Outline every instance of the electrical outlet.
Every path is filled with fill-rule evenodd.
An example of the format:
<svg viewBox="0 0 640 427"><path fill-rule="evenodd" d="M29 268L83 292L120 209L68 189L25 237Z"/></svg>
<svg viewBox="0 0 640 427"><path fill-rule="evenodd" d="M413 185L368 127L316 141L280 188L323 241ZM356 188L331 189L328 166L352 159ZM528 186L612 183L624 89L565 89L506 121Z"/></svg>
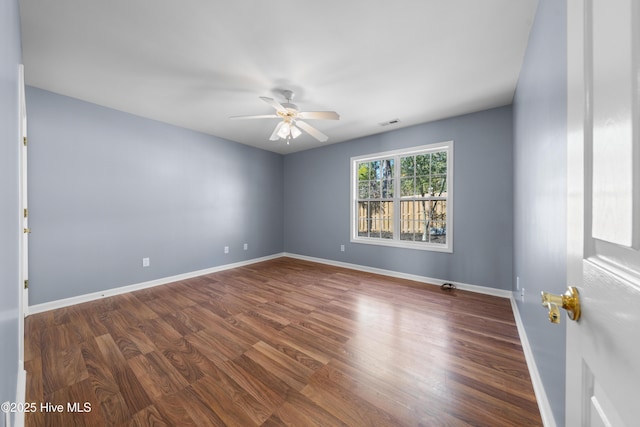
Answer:
<svg viewBox="0 0 640 427"><path fill-rule="evenodd" d="M522 300L524 300L525 294L525 288L521 288L521 292L520 293Z"/></svg>
<svg viewBox="0 0 640 427"><path fill-rule="evenodd" d="M149 267L150 265L150 258L146 257L142 259L142 267Z"/></svg>
<svg viewBox="0 0 640 427"><path fill-rule="evenodd" d="M345 246L346 245L342 244L340 246L340 251L343 252L345 251Z"/></svg>
<svg viewBox="0 0 640 427"><path fill-rule="evenodd" d="M229 246L225 246L224 249L224 253L227 254L229 253Z"/></svg>
<svg viewBox="0 0 640 427"><path fill-rule="evenodd" d="M244 243L244 247L243 247L245 251L248 250L248 243Z"/></svg>

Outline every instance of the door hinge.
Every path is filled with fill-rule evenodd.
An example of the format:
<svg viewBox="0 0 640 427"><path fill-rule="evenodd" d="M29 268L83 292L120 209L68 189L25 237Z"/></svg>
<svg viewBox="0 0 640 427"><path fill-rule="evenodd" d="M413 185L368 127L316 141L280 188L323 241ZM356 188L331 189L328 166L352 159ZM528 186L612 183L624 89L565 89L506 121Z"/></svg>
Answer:
<svg viewBox="0 0 640 427"><path fill-rule="evenodd" d="M26 146L28 145L28 140L26 136L24 136L23 139L23 145Z"/></svg>
<svg viewBox="0 0 640 427"><path fill-rule="evenodd" d="M26 208L23 209L23 214L24 218L27 218L28 216L28 209Z"/></svg>
<svg viewBox="0 0 640 427"><path fill-rule="evenodd" d="M24 228L24 232L25 234L29 234L31 233L31 229L29 228Z"/></svg>
<svg viewBox="0 0 640 427"><path fill-rule="evenodd" d="M28 279L25 279L24 282L24 289L28 289Z"/></svg>

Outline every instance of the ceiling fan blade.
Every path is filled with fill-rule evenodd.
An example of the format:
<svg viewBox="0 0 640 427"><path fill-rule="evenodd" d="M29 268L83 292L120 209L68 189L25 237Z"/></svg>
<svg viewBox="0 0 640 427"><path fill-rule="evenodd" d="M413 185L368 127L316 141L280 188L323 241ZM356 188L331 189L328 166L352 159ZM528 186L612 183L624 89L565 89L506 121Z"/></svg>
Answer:
<svg viewBox="0 0 640 427"><path fill-rule="evenodd" d="M271 98L265 97L260 97L263 101L267 103L273 107L278 111L283 113L287 113L287 110L277 101Z"/></svg>
<svg viewBox="0 0 640 427"><path fill-rule="evenodd" d="M280 117L275 114L271 114L267 115L257 115L237 116L232 116L228 118L232 119L255 119L274 118L278 118Z"/></svg>
<svg viewBox="0 0 640 427"><path fill-rule="evenodd" d="M278 140L280 138L278 135L278 133L283 125L284 125L284 121L280 121L276 126L271 136L270 136L269 140L274 141Z"/></svg>
<svg viewBox="0 0 640 427"><path fill-rule="evenodd" d="M313 112L299 112L297 117L305 119L331 120L339 120L340 116L336 112L332 111L315 111Z"/></svg>
<svg viewBox="0 0 640 427"><path fill-rule="evenodd" d="M322 142L328 141L328 137L318 130L306 123L299 120L296 120L294 124L318 140Z"/></svg>

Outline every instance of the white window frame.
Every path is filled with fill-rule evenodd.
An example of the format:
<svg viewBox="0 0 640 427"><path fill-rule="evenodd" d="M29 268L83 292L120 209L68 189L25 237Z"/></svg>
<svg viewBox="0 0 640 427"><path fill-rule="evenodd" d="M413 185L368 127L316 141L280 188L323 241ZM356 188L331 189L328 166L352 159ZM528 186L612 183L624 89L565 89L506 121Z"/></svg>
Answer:
<svg viewBox="0 0 640 427"><path fill-rule="evenodd" d="M453 149L454 145L453 140L421 146L351 157L350 188L350 242L355 243L376 245L451 253L453 252L453 163ZM446 222L446 244L426 242L419 242L404 240L400 240L400 204L401 198L400 185L401 157L432 152L443 152L447 152L447 197L439 199L447 201ZM393 239L378 238L358 236L358 171L357 164L362 162L379 160L386 158L394 158L394 207L394 228Z"/></svg>

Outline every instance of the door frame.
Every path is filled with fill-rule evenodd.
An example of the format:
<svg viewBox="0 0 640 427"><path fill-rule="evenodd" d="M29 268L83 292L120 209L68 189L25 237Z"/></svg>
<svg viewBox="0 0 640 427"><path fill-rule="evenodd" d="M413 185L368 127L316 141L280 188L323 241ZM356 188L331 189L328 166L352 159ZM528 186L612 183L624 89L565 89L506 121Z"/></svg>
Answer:
<svg viewBox="0 0 640 427"><path fill-rule="evenodd" d="M19 147L19 210L18 214L20 219L19 224L20 237L19 242L19 300L20 336L19 361L24 362L24 319L28 314L28 289L25 284L28 279L28 232L25 232L28 228L27 180L27 152L26 103L24 77L24 66L20 63L19 68Z"/></svg>
<svg viewBox="0 0 640 427"><path fill-rule="evenodd" d="M19 262L18 283L16 284L19 288L18 294L18 371L16 393L16 403L25 402L26 394L26 372L24 368L24 362L25 358L24 351L25 318L28 313L28 290L25 286L25 282L28 278L28 233L24 231L28 228L27 191L27 144L26 97L25 93L24 66L19 63L18 74L18 98L19 140L15 142L19 144L18 164L19 172L19 193L18 198L19 214L19 248ZM14 427L24 426L24 412L16 412L14 420Z"/></svg>

